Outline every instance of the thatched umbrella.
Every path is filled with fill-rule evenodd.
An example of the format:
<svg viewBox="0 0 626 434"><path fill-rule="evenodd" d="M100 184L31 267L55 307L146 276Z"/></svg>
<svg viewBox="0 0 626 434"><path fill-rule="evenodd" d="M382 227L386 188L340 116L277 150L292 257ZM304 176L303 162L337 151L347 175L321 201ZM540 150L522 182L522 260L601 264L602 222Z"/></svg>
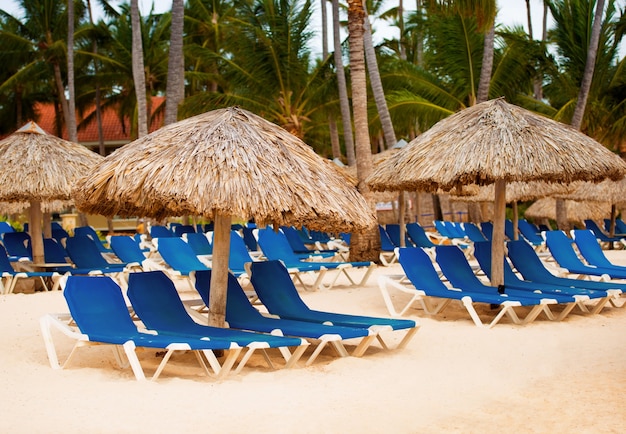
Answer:
<svg viewBox="0 0 626 434"><path fill-rule="evenodd" d="M513 210L513 219L514 235L517 240L518 233L517 229L518 225L518 218L517 203L520 201L526 201L553 195L556 194L566 194L572 191L572 184L549 183L540 181L533 181L529 182L511 182L506 185L505 198L506 203L511 203ZM493 183L479 188L477 194L460 196L456 195L451 195L451 200L463 202L493 202L495 194Z"/></svg>
<svg viewBox="0 0 626 434"><path fill-rule="evenodd" d="M590 201L587 200L583 201L565 200L568 220L572 222L580 223L587 219L600 219L608 217L610 213L611 206L609 202ZM534 219L548 218L549 219L556 220L556 198L551 197L549 198L543 198L538 200L528 207L524 214L527 218Z"/></svg>
<svg viewBox="0 0 626 434"><path fill-rule="evenodd" d="M384 164L375 169L367 181L374 190L397 190L420 189L430 191L440 188L446 191L460 185L472 184L483 185L494 183L494 225L492 263L492 284L503 285L505 197L505 183L519 181L539 181L568 183L579 180L599 181L606 178L619 179L626 173L626 163L599 143L571 127L507 103L502 99L496 99L467 108L441 121L388 159Z"/></svg>
<svg viewBox="0 0 626 434"><path fill-rule="evenodd" d="M572 191L568 193L555 195L556 197L578 201L588 201L601 200L610 203L611 207L610 217L611 221L609 234L612 238L615 233L616 206L626 202L626 177L616 181L608 179L599 183L585 182L576 183L577 187Z"/></svg>
<svg viewBox="0 0 626 434"><path fill-rule="evenodd" d="M77 143L70 142L46 133L35 122L29 122L19 130L0 141L0 159L2 166L0 173L0 202L30 203L29 230L31 238L34 263L44 263L43 240L41 226L42 215L41 204L59 201L70 201L74 181L96 165L104 158Z"/></svg>
<svg viewBox="0 0 626 434"><path fill-rule="evenodd" d="M78 208L86 212L95 212L106 216L119 215L123 216L138 215L157 218L180 215L197 215L214 221L214 242L209 323L220 327L224 324L231 218L252 219L261 227L267 224L305 226L314 229L333 231L358 231L375 225L375 217L364 199L353 186L349 185L333 163L320 157L306 144L283 129L254 114L239 108L233 107L209 112L171 124L124 146L110 155L96 168L79 181L74 196Z"/></svg>

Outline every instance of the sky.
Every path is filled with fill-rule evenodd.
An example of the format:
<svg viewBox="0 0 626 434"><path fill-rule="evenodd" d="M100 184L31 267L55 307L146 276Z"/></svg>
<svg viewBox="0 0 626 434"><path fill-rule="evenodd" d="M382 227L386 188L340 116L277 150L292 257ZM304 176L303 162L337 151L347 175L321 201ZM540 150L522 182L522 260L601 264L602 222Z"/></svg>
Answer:
<svg viewBox="0 0 626 434"><path fill-rule="evenodd" d="M526 0L498 0L499 11L497 21L507 26L522 25L527 31L527 21ZM374 32L374 43L378 43L384 39L398 36L397 29L379 20L373 23ZM531 0L531 8L534 38L538 38L541 33L543 13L542 0ZM155 13L171 10L171 0L139 0L140 13L147 13L153 4ZM319 41L321 37L321 22L319 10L319 0L312 0L315 9L312 26ZM19 11L16 0L0 0L0 8L19 16ZM382 11L398 5L398 0L385 0ZM312 44L314 54L321 52L321 42ZM626 0L615 0L618 7L626 6ZM621 56L626 55L626 44L622 44ZM405 9L411 10L410 2L405 2ZM327 11L330 21L331 17L331 9L329 4ZM114 4L120 3L113 0Z"/></svg>

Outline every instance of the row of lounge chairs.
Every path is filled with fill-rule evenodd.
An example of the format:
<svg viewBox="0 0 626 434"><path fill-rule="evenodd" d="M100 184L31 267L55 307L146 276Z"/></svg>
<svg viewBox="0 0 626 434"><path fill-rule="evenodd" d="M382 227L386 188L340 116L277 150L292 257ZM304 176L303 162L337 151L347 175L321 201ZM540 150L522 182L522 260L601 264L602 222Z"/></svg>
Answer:
<svg viewBox="0 0 626 434"><path fill-rule="evenodd" d="M410 285L383 275L378 282L386 305L391 315L395 317L403 315L416 304L428 314L434 315L439 313L453 300L460 300L477 326L493 327L506 315L516 324L524 324L532 321L542 314L551 320L561 320L575 310L585 313L599 313L606 305L619 306L625 305L619 299L626 289L626 284L612 279L626 279L626 268L612 264L603 253L597 240L589 230L574 230L570 239L563 231L545 231L546 243L558 266L552 272L527 240L522 239L507 242L508 259L504 263L504 285L500 287L491 286L487 280L479 278L458 246L450 245L437 245L433 247L434 255L429 257L425 249L416 247L399 249L399 259ZM473 241L474 256L488 280L491 270L491 241ZM412 296L402 308L395 307L390 291L391 287ZM487 304L498 309L493 317L483 320L477 313L476 304ZM556 274L566 272L576 278L565 278ZM521 319L517 311L527 311L526 315ZM582 253L586 259L586 264L577 256Z"/></svg>
<svg viewBox="0 0 626 434"><path fill-rule="evenodd" d="M188 311L181 300L172 280L162 271L138 272L129 274L127 294L130 306L126 304L122 288L109 277L97 276L68 276L64 292L70 314L52 314L42 317L41 326L51 366L57 369L67 365L79 346L109 344L115 349L122 348L137 380L147 378L134 348L141 347L165 349L166 353L151 377L157 379L175 351L195 351L206 373L218 378L225 378L232 370L236 373L242 369L256 350L262 351L269 366L273 368L276 362L266 351L277 348L286 368L294 367L302 356L312 347L305 365L312 364L328 343L342 356L349 355L346 344L353 345L352 355L361 357L376 339L383 348L389 348L383 339L383 333L404 330L405 334L397 347L404 347L418 330L418 325L414 320L380 318L310 310L300 297L286 268L278 260L252 263L252 282L257 293L271 316L264 315L252 305L234 275L229 275L226 320L231 328L214 328L200 324L207 319L193 320L207 307L210 290L210 270L193 271L190 276L201 300L187 300ZM76 340L76 345L63 364L60 363L53 337L53 329ZM225 359L220 363L214 351L226 351ZM116 353L119 361L123 360L120 353Z"/></svg>

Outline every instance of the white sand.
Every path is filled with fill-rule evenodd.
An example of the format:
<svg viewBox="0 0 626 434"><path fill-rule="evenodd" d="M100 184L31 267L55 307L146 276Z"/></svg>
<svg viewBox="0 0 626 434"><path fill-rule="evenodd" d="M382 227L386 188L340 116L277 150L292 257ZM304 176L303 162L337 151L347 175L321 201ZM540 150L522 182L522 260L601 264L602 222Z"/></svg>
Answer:
<svg viewBox="0 0 626 434"><path fill-rule="evenodd" d="M0 432L13 433L154 433L177 432L264 433L491 433L514 432L549 433L622 433L626 424L626 309L606 308L596 316L573 314L559 324L542 318L526 326L514 326L507 320L490 330L475 327L464 310L455 306L434 319L412 309L406 317L418 319L422 327L406 349L392 352L373 347L361 358L336 359L332 351L325 351L312 367L270 371L259 356L239 374L219 383L201 374L192 356L175 357L156 383L135 381L130 369L119 370L108 347L81 348L65 371L50 369L37 320L45 313L67 311L61 292L0 296L0 374L1 394ZM331 290L303 294L305 301L315 308L373 315L388 315L376 284L376 275L399 273L399 265L379 268L364 288L339 287ZM65 356L74 342L55 333L58 350ZM154 352L145 352L141 357L147 366L153 366ZM626 264L626 252L609 252L616 261ZM400 336L388 335L390 342L398 342Z"/></svg>

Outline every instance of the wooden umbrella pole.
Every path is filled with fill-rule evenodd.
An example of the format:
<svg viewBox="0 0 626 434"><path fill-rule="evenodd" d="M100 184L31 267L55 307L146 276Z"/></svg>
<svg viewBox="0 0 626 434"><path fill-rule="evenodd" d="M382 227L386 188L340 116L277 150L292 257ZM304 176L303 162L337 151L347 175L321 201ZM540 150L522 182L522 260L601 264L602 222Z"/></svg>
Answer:
<svg viewBox="0 0 626 434"><path fill-rule="evenodd" d="M405 247L405 234L406 230L405 221L405 191L401 191L399 194L399 201L398 199L399 207L399 219L398 219L400 231L400 247Z"/></svg>
<svg viewBox="0 0 626 434"><path fill-rule="evenodd" d="M34 263L45 263L43 244L43 237L41 227L42 216L41 207L41 202L36 200L30 201L29 222L29 233L31 238L32 254L32 259Z"/></svg>
<svg viewBox="0 0 626 434"><path fill-rule="evenodd" d="M513 236L516 241L519 239L518 228L518 219L519 221L518 212L518 205L517 201L513 201L512 204L513 224Z"/></svg>
<svg viewBox="0 0 626 434"><path fill-rule="evenodd" d="M209 309L208 326L225 327L225 321L229 256L230 247L231 217L216 213L214 219L213 249L212 264L212 271L210 285Z"/></svg>
<svg viewBox="0 0 626 434"><path fill-rule="evenodd" d="M499 180L495 182L494 219L492 241L491 281L493 286L497 286L504 285L504 237L505 221L506 201L505 192L507 183L503 180Z"/></svg>

